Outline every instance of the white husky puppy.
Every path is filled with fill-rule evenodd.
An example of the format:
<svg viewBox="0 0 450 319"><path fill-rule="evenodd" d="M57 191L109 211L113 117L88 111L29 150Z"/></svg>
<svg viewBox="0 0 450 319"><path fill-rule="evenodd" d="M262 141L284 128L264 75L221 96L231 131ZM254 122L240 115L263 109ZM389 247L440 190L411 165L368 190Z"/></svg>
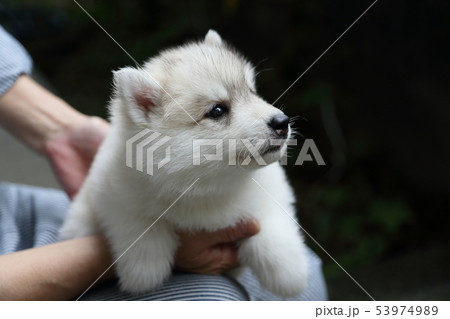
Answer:
<svg viewBox="0 0 450 319"><path fill-rule="evenodd" d="M294 199L293 192L278 161L286 150L286 139L290 136L289 118L278 109L267 103L256 94L254 67L227 45L215 31L210 30L203 41L188 44L165 51L148 61L142 69L127 67L114 72L115 93L110 105L111 129L95 159L86 181L72 204L66 221L61 230L61 238L68 239L102 232L106 235L115 258L119 258L116 265L121 288L129 292L138 293L158 287L170 276L178 243L177 230L203 230L214 231L253 218L259 221L260 233L238 243L238 254L242 267L250 267L263 286L274 293L283 296L296 296L306 287L307 271L305 246L295 220ZM153 176L126 166L126 142L145 128L171 138L165 144L153 150L153 163L147 163L144 156L140 165L153 165ZM192 142L199 139L215 139L223 142L223 161L203 155L196 158ZM199 149L210 155L215 146L203 146ZM261 157L255 156L255 144ZM167 163L168 150L172 156ZM269 140L278 141L278 146L273 144ZM134 241L133 247L126 251Z"/></svg>

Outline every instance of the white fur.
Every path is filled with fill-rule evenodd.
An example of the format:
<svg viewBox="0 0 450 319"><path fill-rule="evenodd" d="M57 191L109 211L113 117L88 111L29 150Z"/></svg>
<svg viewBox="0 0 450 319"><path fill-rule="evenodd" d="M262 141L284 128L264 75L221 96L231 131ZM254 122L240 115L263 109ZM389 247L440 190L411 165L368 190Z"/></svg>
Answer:
<svg viewBox="0 0 450 319"><path fill-rule="evenodd" d="M177 229L214 231L254 217L259 221L261 229L258 234L239 243L239 256L242 266L249 266L265 288L282 296L295 296L306 287L307 269L303 239L295 222L294 197L284 172L277 161L285 151L285 146L279 151L262 156L268 165L259 167L254 160L247 166L229 166L226 140L231 139L248 139L253 140L274 138L274 133L267 123L274 115L282 113L255 94L253 66L227 46L215 31L209 31L203 42L192 43L166 51L148 61L142 70L125 68L113 73L116 89L110 107L112 128L96 157L86 181L74 201L60 235L64 239L85 236L102 231L108 239L115 258L121 256L116 265L122 289L135 293L151 290L161 285L171 272L175 252L178 246ZM169 142L173 154L170 163L159 169L155 168L153 177L125 166L125 141L145 128L173 137ZM224 162L203 160L200 166L192 166L192 140L197 138L215 138L224 140ZM225 103L231 108L225 120L217 121L205 118L205 114L215 103ZM248 151L243 144L237 142L238 163L248 155ZM173 204L171 208L124 254L131 244ZM165 156L164 147L155 152L155 163ZM199 179L174 205L173 203L198 177ZM271 196L266 194L253 180L257 181Z"/></svg>

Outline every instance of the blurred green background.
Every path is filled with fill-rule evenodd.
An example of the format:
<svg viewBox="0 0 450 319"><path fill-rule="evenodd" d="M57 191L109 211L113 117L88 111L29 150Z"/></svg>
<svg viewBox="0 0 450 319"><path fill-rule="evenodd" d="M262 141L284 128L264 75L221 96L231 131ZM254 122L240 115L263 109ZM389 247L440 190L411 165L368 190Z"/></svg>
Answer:
<svg viewBox="0 0 450 319"><path fill-rule="evenodd" d="M449 265L450 125L450 2L443 0L381 0L275 104L292 117L297 116L295 127L305 138L313 138L326 163L323 167L311 162L301 166L288 165L287 169L298 198L298 214L303 227L377 299L450 299ZM138 61L142 62L162 49L204 36L209 28L214 28L257 66L259 93L270 103L279 96L372 2L367 0L245 1L234 0L152 1L135 0L84 1L79 3ZM73 1L3 1L0 7L0 23L18 38L30 52L38 69L46 76L58 94L75 107L88 114L106 116L105 108L111 92L111 70L134 63ZM310 245L322 258L332 300L368 298L320 248L308 239ZM300 149L296 148L290 151L294 160Z"/></svg>

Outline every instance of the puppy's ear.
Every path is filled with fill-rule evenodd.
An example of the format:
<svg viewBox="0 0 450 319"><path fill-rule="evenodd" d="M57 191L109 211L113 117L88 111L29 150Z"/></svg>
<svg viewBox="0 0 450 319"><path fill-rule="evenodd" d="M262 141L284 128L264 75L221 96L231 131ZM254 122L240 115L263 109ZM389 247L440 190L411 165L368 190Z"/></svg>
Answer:
<svg viewBox="0 0 450 319"><path fill-rule="evenodd" d="M210 29L206 35L204 41L207 44L213 46L221 46L222 44L222 39L218 33L214 30Z"/></svg>
<svg viewBox="0 0 450 319"><path fill-rule="evenodd" d="M116 89L116 94L126 102L126 108L129 115L134 122L137 123L147 122L147 120L149 113L158 103L158 99L161 88L153 77L145 71L129 67L127 67L113 72L114 78L114 82Z"/></svg>

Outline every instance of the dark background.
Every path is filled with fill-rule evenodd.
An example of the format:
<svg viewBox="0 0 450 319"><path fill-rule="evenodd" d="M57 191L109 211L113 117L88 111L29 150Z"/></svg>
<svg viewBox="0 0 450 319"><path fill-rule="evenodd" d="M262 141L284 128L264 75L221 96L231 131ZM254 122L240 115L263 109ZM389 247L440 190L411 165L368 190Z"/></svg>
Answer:
<svg viewBox="0 0 450 319"><path fill-rule="evenodd" d="M276 104L292 117L297 116L295 127L303 136L314 139L326 163L323 167L311 162L301 166L289 165L287 169L298 198L299 217L303 227L376 299L429 299L448 300L450 296L449 260L450 130L450 2L443 0L380 0ZM364 0L250 1L229 0L217 1L132 1L78 1L81 5L138 61L142 62L162 49L204 36L209 28L213 28L258 66L258 92L269 102L273 102L373 2ZM105 108L111 92L111 70L134 63L73 1L31 1L4 1L0 6L0 23L18 38L30 52L37 68L45 75L57 93L75 107L88 114L106 116ZM322 258L332 300L369 299L318 246L310 241L310 245ZM299 151L297 147L291 152L294 160Z"/></svg>

